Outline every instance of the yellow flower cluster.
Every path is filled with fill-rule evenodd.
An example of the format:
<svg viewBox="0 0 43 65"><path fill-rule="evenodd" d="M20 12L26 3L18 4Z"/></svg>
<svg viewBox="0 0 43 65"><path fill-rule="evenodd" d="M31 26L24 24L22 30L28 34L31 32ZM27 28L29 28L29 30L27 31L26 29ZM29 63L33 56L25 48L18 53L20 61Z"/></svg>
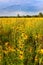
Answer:
<svg viewBox="0 0 43 65"><path fill-rule="evenodd" d="M23 32L21 36L25 39L29 38L28 37L28 35L24 33Z"/></svg>
<svg viewBox="0 0 43 65"><path fill-rule="evenodd" d="M9 53L10 51L13 52L16 50L14 48L9 46Z"/></svg>
<svg viewBox="0 0 43 65"><path fill-rule="evenodd" d="M10 46L8 42L6 42L5 45L6 49L2 51L6 54L8 54L10 52L14 52L15 50L13 46Z"/></svg>
<svg viewBox="0 0 43 65"><path fill-rule="evenodd" d="M11 47L7 47L9 48L7 50L3 50L4 53L7 54L10 52L15 52L15 49Z"/></svg>

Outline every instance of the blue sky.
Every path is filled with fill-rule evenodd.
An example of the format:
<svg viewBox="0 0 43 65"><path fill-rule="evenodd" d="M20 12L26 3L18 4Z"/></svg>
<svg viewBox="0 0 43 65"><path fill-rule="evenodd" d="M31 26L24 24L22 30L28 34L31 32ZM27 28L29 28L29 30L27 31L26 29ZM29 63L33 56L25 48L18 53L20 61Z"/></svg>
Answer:
<svg viewBox="0 0 43 65"><path fill-rule="evenodd" d="M40 13L38 12L43 12L43 0L0 0L0 16L13 16L18 14L23 15L24 15L31 14L29 15Z"/></svg>

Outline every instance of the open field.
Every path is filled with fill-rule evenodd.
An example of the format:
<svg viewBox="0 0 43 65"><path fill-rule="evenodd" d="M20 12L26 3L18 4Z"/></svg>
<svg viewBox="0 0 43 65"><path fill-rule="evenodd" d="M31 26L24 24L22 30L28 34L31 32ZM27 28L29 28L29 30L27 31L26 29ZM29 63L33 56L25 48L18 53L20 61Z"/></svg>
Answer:
<svg viewBox="0 0 43 65"><path fill-rule="evenodd" d="M37 18L33 17L35 18L0 18L0 65L43 65L43 18L39 18L41 17Z"/></svg>

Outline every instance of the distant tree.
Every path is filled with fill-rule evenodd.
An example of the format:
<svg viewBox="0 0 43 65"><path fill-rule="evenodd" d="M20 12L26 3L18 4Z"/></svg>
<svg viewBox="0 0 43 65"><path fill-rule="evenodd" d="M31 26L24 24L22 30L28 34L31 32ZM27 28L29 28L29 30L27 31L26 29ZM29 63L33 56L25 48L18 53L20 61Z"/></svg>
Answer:
<svg viewBox="0 0 43 65"><path fill-rule="evenodd" d="M43 17L43 15L40 11L39 16Z"/></svg>
<svg viewBox="0 0 43 65"><path fill-rule="evenodd" d="M29 15L25 16L28 17L32 17Z"/></svg>
<svg viewBox="0 0 43 65"><path fill-rule="evenodd" d="M17 17L20 17L19 13L18 15L17 13Z"/></svg>

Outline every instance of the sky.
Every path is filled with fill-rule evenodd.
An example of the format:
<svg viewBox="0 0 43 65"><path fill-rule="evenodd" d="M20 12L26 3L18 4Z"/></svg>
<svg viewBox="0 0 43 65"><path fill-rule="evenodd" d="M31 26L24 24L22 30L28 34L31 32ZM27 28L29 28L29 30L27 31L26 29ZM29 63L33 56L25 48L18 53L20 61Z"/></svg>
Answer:
<svg viewBox="0 0 43 65"><path fill-rule="evenodd" d="M43 14L43 0L0 0L0 16L14 16L18 14L21 15L30 15L39 14L37 13L42 12Z"/></svg>

